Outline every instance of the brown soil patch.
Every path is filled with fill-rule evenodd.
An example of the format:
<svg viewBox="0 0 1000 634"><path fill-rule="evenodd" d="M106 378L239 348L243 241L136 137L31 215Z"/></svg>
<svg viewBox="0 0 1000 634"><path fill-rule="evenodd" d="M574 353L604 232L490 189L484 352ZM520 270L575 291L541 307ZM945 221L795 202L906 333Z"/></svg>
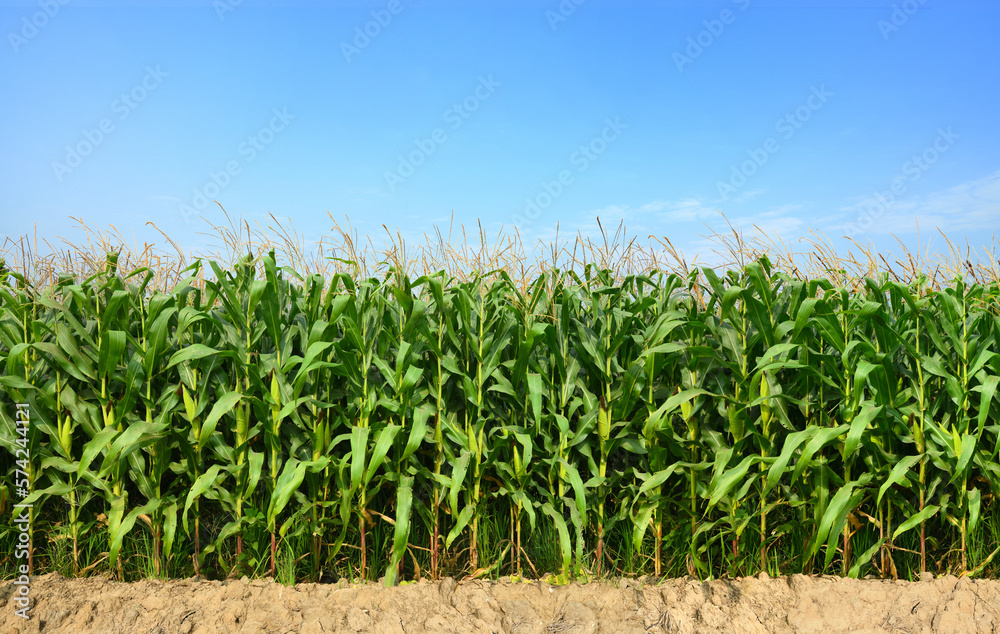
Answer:
<svg viewBox="0 0 1000 634"><path fill-rule="evenodd" d="M236 632L285 633L418 633L471 632L556 633L594 632L635 633L893 632L898 634L923 632L968 633L1000 632L1000 582L943 577L918 583L824 577L750 578L704 582L688 579L669 580L657 585L640 580L561 586L540 583L425 581L392 589L377 585L300 584L291 588L266 580L140 582L127 584L98 579L66 579L55 573L35 578L31 583L32 617L28 622L15 615L14 582L0 582L0 632L211 634Z"/></svg>

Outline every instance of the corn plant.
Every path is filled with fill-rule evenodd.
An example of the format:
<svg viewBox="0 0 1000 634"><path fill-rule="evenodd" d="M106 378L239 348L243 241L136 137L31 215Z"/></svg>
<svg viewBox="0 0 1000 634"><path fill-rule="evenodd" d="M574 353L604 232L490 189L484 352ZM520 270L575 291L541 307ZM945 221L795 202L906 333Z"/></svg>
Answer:
<svg viewBox="0 0 1000 634"><path fill-rule="evenodd" d="M42 289L0 263L0 388L8 402L28 403L34 424L22 439L9 408L0 407L0 442L9 455L28 446L34 458L20 470L33 482L22 498L35 505L32 520L72 547L72 572L83 575L99 566L125 578L132 532L145 531L151 545L146 575L254 573L294 580L299 559L311 557L310 578L338 575L367 580L383 572L388 585L428 568L433 579L462 569L471 576L555 573L560 580L630 570L702 576L837 570L844 575L902 576L930 569L978 575L996 561L1000 546L979 541L986 516L995 516L1000 488L1000 319L998 285L957 277L948 284L925 277L809 278L762 256L729 271L641 272L583 263L514 278L509 269L429 272L411 279L399 258L379 276L362 276L360 263L333 275L300 274L270 253L243 256L232 266L198 260L183 270L172 289L155 288L156 271L141 267L122 270L113 252L86 276L57 278ZM17 486L1 481L0 506Z"/></svg>

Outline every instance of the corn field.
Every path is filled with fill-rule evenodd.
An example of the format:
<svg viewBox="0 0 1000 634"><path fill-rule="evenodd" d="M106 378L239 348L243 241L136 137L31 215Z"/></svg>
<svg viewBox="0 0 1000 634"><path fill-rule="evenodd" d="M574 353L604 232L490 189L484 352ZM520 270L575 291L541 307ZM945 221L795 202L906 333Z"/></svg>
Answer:
<svg viewBox="0 0 1000 634"><path fill-rule="evenodd" d="M957 275L944 285L918 273L903 281L885 272L847 285L837 276L795 275L763 255L721 273L710 267L630 273L597 264L545 268L517 280L505 269L452 276L444 269L412 277L400 266L364 276L355 261L339 273L299 273L270 252L224 264L196 259L161 289L153 267L120 269L114 252L86 279L66 274L42 285L0 263L0 501L4 575L14 574L12 503L32 503L34 566L82 574L170 576L258 574L296 580L336 578L402 580L450 575L580 578L639 574L699 576L811 573L912 578L924 570L995 576L1000 548L1000 284ZM14 485L18 402L30 405L28 497L19 497Z"/></svg>

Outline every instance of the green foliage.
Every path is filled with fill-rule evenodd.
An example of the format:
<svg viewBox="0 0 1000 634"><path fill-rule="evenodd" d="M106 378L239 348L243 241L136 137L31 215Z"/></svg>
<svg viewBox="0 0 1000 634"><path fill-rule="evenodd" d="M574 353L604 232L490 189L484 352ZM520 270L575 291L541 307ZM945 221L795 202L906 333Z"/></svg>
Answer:
<svg viewBox="0 0 1000 634"><path fill-rule="evenodd" d="M293 583L299 571L314 579L348 563L362 579L381 572L390 585L423 573L486 576L554 573L558 580L617 573L718 575L838 570L845 575L907 576L925 569L983 575L997 558L996 498L1000 488L1000 328L997 285L956 280L948 289L868 279L860 291L840 288L825 280L798 280L773 270L766 257L722 277L708 268L685 277L656 273L615 278L609 270L549 271L521 289L504 273L457 282L442 272L412 280L393 269L382 279L304 277L277 265L273 252L226 269L213 262L208 280L198 260L170 294L149 290L150 271L120 276L112 253L103 272L79 283L67 277L39 292L11 272L0 281L0 443L4 448L1 504L14 499L15 403L29 403L31 424L27 440L34 524L36 550L61 568L81 573L100 563L122 576L122 553L139 548L145 574L155 577L208 564L231 574L266 572ZM100 558L80 543L96 538L107 544ZM6 524L0 540L11 539L13 524Z"/></svg>

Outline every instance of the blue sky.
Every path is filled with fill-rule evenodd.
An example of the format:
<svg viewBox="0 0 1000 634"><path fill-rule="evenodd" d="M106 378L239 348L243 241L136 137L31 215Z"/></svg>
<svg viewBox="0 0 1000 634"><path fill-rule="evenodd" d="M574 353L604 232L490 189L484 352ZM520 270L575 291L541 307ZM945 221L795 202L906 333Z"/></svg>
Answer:
<svg viewBox="0 0 1000 634"><path fill-rule="evenodd" d="M414 240L454 220L492 232L515 226L528 241L579 232L593 237L598 216L607 227L624 219L629 234L666 236L690 257L711 251L703 235L726 228L722 215L742 227L758 226L792 242L814 229L843 247L845 234L883 251L899 251L891 232L910 248L944 249L936 228L975 250L990 245L1000 220L1000 5L982 0L812 2L724 0L714 2L563 0L465 3L422 0L287 3L229 0L148 3L138 9L121 2L0 2L0 69L5 93L0 105L0 234L78 237L71 215L95 226L112 224L138 241L161 241L150 220L187 249L205 247L205 220L223 222L216 200L234 216L265 221L269 214L288 219L310 240L332 232L328 212L379 242L385 225Z"/></svg>

